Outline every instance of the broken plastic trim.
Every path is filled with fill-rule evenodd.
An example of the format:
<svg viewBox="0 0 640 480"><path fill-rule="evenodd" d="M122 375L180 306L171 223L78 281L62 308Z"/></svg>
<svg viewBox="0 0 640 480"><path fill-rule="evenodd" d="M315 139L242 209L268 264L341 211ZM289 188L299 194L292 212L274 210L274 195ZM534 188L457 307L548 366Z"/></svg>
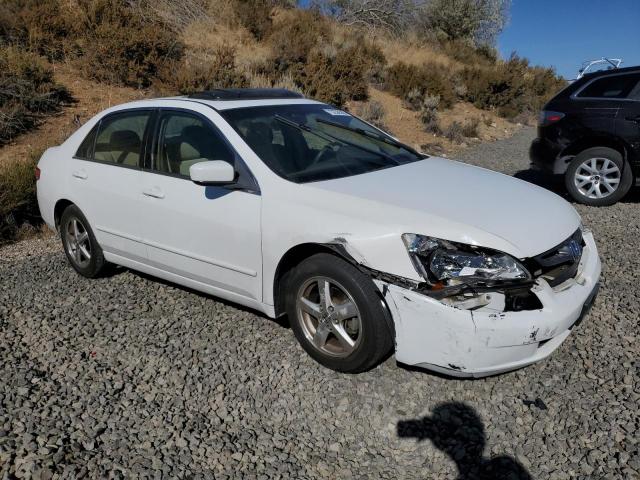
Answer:
<svg viewBox="0 0 640 480"><path fill-rule="evenodd" d="M506 293L513 290L518 290L527 289L531 287L535 284L535 280L531 279L527 280L515 280L487 281L480 284L461 284L435 289L425 281L420 282L404 277L380 271L366 266L356 260L347 250L345 246L345 241L342 237L333 242L324 245L331 249L372 278L378 280L404 288L408 289L433 298L439 300L449 297L466 293L470 293L477 295L488 292L501 292Z"/></svg>

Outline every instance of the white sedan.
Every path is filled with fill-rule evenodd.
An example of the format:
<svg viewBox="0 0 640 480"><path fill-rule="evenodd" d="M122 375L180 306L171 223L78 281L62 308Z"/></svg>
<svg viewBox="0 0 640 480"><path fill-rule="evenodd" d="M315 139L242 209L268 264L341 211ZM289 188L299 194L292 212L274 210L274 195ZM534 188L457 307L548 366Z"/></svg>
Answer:
<svg viewBox="0 0 640 480"><path fill-rule="evenodd" d="M184 97L140 101L113 107L95 116L61 145L47 150L38 164L38 200L44 221L59 231L70 265L87 278L98 276L108 261L247 306L274 318L286 314L299 343L319 364L343 372L360 372L376 366L395 349L397 361L455 376L484 376L523 367L551 355L583 317L597 291L601 267L594 239L573 208L553 193L508 176L441 158L425 156L343 110L281 90L216 90Z"/></svg>

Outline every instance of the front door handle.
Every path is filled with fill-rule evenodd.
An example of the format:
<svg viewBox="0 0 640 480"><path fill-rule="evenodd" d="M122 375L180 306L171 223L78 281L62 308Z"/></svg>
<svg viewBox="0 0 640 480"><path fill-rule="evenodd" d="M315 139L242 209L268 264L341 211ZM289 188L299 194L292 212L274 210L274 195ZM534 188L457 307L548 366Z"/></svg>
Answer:
<svg viewBox="0 0 640 480"><path fill-rule="evenodd" d="M84 180L88 178L88 175L86 171L84 170L77 170L79 171L74 171L72 174L73 177L76 178Z"/></svg>
<svg viewBox="0 0 640 480"><path fill-rule="evenodd" d="M631 121L636 123L640 123L640 115L633 117L630 116L625 118L627 119L625 120Z"/></svg>
<svg viewBox="0 0 640 480"><path fill-rule="evenodd" d="M144 190L143 193L146 196L155 198L159 199L163 199L165 195L164 194L160 188L156 187L152 187L152 188Z"/></svg>

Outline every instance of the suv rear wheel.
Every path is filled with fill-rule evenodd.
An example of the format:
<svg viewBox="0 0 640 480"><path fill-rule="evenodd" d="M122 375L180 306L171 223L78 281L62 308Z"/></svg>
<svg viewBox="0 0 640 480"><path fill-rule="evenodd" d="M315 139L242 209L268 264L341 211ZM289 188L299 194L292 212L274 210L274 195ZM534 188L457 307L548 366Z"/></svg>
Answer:
<svg viewBox="0 0 640 480"><path fill-rule="evenodd" d="M292 273L287 286L287 313L296 338L309 355L325 367L341 372L356 373L368 370L376 365L388 355L393 346L393 328L389 314L380 297L372 280L351 264L331 254L320 253L308 258L298 265Z"/></svg>
<svg viewBox="0 0 640 480"><path fill-rule="evenodd" d="M631 169L618 151L605 147L596 147L585 150L576 156L569 165L565 177L565 184L568 191L575 201L588 205L595 206L606 206L614 204L622 198L630 189L633 181L633 175Z"/></svg>

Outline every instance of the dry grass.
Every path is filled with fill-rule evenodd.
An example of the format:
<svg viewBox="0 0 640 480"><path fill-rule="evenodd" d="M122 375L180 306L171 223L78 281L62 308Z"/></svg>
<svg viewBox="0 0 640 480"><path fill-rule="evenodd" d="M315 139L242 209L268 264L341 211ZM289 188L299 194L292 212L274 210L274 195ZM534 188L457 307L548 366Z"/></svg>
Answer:
<svg viewBox="0 0 640 480"><path fill-rule="evenodd" d="M434 46L422 42L415 38L392 38L383 36L379 36L375 41L382 49L389 63L401 62L420 67L426 64L435 64L447 70L451 70L456 71L462 68L462 64L451 57L440 51Z"/></svg>
<svg viewBox="0 0 640 480"><path fill-rule="evenodd" d="M269 44L264 42L259 42L245 29L241 27L232 27L222 23L215 23L211 21L200 21L192 24L186 28L182 35L182 39L187 48L187 55L206 61L212 58L216 50L225 45L232 45L235 49L235 59L237 68L243 73L248 75L260 69L263 65L266 59L271 57L271 48Z"/></svg>
<svg viewBox="0 0 640 480"><path fill-rule="evenodd" d="M387 126L386 130L402 141L420 150L433 154L451 156L463 149L471 142L492 141L509 137L520 127L490 112L486 112L478 109L471 104L464 102L457 103L450 109L438 111L438 121L443 131L447 130L454 121L464 125L470 119L477 118L481 120L477 126L477 139L466 138L460 143L451 140L441 135L437 135L425 131L420 117L421 112L410 110L401 99L387 92L371 87L369 91L370 100L379 103L384 111L382 122ZM356 112L361 108L362 102L350 102L348 106L351 111Z"/></svg>

